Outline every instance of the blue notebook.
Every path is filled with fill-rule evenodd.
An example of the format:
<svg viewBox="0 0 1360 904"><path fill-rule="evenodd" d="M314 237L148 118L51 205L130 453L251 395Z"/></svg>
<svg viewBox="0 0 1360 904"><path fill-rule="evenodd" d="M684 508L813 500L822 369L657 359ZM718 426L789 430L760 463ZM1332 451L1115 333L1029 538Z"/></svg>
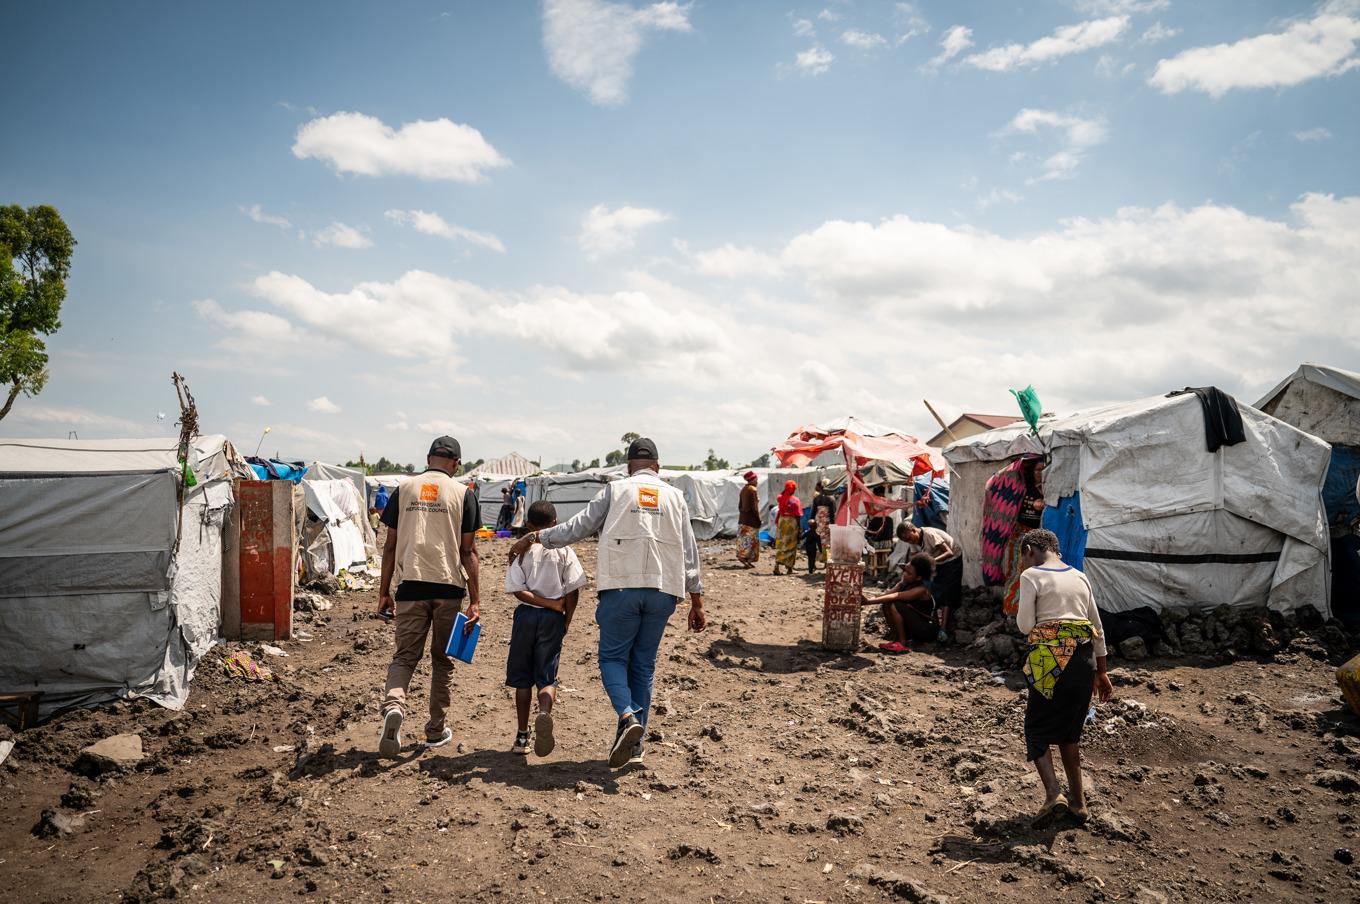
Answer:
<svg viewBox="0 0 1360 904"><path fill-rule="evenodd" d="M465 628L468 620L466 614L459 612L455 619L446 649L446 655L470 664L472 661L482 628L480 621L475 624L470 634L465 634Z"/></svg>

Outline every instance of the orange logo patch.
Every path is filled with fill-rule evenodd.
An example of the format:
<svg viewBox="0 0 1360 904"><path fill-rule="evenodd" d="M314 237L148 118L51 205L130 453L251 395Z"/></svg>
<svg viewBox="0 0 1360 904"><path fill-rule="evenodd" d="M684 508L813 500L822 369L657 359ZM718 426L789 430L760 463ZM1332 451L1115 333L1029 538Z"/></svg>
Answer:
<svg viewBox="0 0 1360 904"><path fill-rule="evenodd" d="M638 491L638 503L640 507L650 509L659 509L659 492L653 488L641 487Z"/></svg>
<svg viewBox="0 0 1360 904"><path fill-rule="evenodd" d="M430 503L437 502L439 498L439 488L437 484L422 484L420 488L420 501Z"/></svg>

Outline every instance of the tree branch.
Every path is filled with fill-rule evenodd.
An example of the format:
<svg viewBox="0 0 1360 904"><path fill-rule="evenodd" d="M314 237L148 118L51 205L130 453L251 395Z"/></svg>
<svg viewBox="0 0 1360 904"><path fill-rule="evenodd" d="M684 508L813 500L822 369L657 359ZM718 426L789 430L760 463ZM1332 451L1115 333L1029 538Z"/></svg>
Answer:
<svg viewBox="0 0 1360 904"><path fill-rule="evenodd" d="M17 397L21 391L22 385L19 380L15 380L2 409L0 407L0 420L3 420L9 413Z"/></svg>

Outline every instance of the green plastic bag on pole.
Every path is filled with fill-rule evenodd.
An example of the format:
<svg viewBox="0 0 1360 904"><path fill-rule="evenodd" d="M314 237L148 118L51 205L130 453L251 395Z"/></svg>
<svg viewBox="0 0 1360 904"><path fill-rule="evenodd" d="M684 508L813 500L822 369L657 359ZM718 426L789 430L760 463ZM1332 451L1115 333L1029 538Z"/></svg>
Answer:
<svg viewBox="0 0 1360 904"><path fill-rule="evenodd" d="M1016 399L1023 417L1031 427L1033 432L1037 435L1037 424L1042 412L1042 405L1032 385L1022 391L1010 390Z"/></svg>

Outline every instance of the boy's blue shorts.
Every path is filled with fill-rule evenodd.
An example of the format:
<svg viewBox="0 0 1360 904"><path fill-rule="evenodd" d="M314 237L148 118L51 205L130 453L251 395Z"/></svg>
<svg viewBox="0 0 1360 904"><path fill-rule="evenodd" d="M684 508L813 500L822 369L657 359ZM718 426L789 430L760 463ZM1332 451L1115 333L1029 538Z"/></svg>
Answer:
<svg viewBox="0 0 1360 904"><path fill-rule="evenodd" d="M518 689L533 688L544 689L556 685L561 651L566 629L565 614L521 603L514 612L507 664L506 685Z"/></svg>

